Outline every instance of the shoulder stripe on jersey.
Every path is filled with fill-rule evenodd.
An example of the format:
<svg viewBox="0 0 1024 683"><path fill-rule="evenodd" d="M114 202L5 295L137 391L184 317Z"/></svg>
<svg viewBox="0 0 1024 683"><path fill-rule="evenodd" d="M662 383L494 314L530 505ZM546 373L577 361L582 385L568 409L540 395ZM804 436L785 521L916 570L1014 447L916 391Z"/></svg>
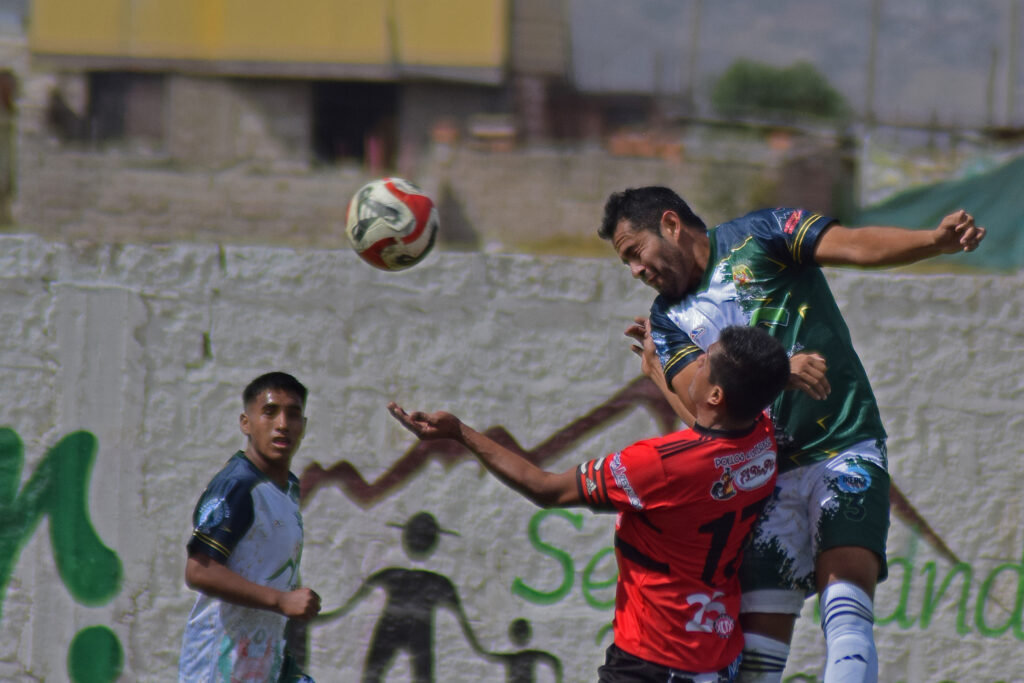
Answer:
<svg viewBox="0 0 1024 683"><path fill-rule="evenodd" d="M665 364L663 369L666 373L676 364L694 354L698 354L703 351L695 344L689 344L679 349Z"/></svg>
<svg viewBox="0 0 1024 683"><path fill-rule="evenodd" d="M670 573L670 566L666 563L658 561L643 553L638 549L625 541L616 533L615 540L615 546L621 552L622 557L651 571L666 575Z"/></svg>
<svg viewBox="0 0 1024 683"><path fill-rule="evenodd" d="M823 217L821 214L812 214L799 227L791 249L794 260L799 264L801 260L800 254L803 242L810 227Z"/></svg>
<svg viewBox="0 0 1024 683"><path fill-rule="evenodd" d="M231 553L231 550L213 538L201 533L197 531L194 531L193 536L195 539L203 543L226 558L230 557Z"/></svg>
<svg viewBox="0 0 1024 683"><path fill-rule="evenodd" d="M666 459L682 453L688 450L699 447L712 439L708 436L702 435L693 440L687 439L681 439L657 445L655 449L663 459Z"/></svg>

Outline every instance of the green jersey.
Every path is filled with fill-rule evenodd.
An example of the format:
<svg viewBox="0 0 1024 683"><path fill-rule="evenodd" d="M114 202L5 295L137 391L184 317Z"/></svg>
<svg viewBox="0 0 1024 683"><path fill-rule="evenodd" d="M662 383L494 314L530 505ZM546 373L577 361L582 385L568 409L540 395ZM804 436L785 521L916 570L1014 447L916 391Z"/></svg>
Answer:
<svg viewBox="0 0 1024 683"><path fill-rule="evenodd" d="M867 440L883 440L886 436L866 373L854 349L849 332L823 274L813 259L818 238L834 220L798 209L773 209L757 211L709 230L711 254L700 286L677 301L659 295L650 309L651 333L668 381L716 341L722 328L732 325L761 325L780 341L790 355L802 351L819 353L827 359L827 376L833 391L826 400L816 400L799 390L785 390L769 409L777 429L780 472L836 456L845 447Z"/></svg>

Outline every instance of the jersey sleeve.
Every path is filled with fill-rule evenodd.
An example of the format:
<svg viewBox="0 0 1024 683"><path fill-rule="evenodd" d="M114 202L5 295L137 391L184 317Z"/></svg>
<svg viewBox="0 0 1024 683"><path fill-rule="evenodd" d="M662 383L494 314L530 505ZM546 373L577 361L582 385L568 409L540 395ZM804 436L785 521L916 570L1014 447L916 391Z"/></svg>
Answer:
<svg viewBox="0 0 1024 683"><path fill-rule="evenodd" d="M630 510L639 511L649 508L665 479L660 457L653 447L640 442L619 452L581 464L577 469L576 480L581 499L587 506L596 511L615 511Z"/></svg>
<svg viewBox="0 0 1024 683"><path fill-rule="evenodd" d="M655 300L651 308L649 318L650 334L662 366L665 377L670 387L673 378L676 374L699 357L704 351L681 328L672 321L667 312L668 303L663 297L659 296Z"/></svg>
<svg viewBox="0 0 1024 683"><path fill-rule="evenodd" d="M746 227L773 256L787 263L811 266L815 265L814 254L818 240L825 229L834 223L835 219L824 215L797 208L779 208L755 212L732 223L740 224L749 223Z"/></svg>
<svg viewBox="0 0 1024 683"><path fill-rule="evenodd" d="M193 533L187 545L189 554L204 554L221 563L226 562L239 541L248 531L254 519L254 511L250 485L244 480L236 480L213 481L198 502L193 515Z"/></svg>

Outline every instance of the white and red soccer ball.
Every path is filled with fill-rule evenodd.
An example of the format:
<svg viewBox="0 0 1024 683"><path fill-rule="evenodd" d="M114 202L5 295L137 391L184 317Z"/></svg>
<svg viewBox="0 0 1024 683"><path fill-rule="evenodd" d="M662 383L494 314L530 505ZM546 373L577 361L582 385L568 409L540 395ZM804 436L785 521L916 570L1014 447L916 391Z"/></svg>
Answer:
<svg viewBox="0 0 1024 683"><path fill-rule="evenodd" d="M406 269L421 261L433 247L439 225L438 212L431 198L413 183L401 178L391 177L371 181L358 190L349 203L345 232L351 246L362 259L380 269L392 271Z"/></svg>

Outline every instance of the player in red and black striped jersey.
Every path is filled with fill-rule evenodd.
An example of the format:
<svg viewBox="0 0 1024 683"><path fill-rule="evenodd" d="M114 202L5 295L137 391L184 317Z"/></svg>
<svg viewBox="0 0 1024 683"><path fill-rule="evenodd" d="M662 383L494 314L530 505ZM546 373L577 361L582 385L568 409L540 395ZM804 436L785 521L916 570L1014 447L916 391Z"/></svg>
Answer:
<svg viewBox="0 0 1024 683"><path fill-rule="evenodd" d="M790 363L780 344L758 327L728 327L704 357L689 389L695 408L695 427L669 435L646 440L558 475L543 471L527 459L463 424L456 416L444 412L408 414L394 402L388 406L395 418L422 440L449 438L466 445L497 478L541 506L585 505L595 510L618 511L615 542L619 573L616 592L613 644L609 647L605 664L599 670L600 680L606 683L688 681L724 683L735 679L744 640L738 623L740 592L737 570L747 535L767 497L772 493L776 475L776 449L772 424L764 409L787 384Z"/></svg>

